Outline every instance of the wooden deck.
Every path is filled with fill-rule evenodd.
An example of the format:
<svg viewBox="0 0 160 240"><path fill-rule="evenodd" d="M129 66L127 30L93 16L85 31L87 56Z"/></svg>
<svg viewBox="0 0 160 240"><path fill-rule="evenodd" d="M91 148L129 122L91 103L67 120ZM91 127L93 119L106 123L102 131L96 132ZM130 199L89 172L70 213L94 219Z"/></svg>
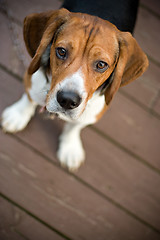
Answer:
<svg viewBox="0 0 160 240"><path fill-rule="evenodd" d="M63 124L60 120L53 121L44 119L43 115L37 114L24 131L15 135L0 133L0 240L11 240L60 240L64 239L81 240L160 240L160 234L160 57L160 0L142 0L140 6L135 33L135 37L149 57L150 66L147 72L138 80L120 90L112 103L111 107L102 120L95 125L84 130L82 136L87 156L86 162L74 175L61 168L56 158L57 140L62 128ZM29 58L24 46L22 35L22 22L25 16L30 13L50 9L57 9L60 5L59 0L22 0L7 0L0 0L0 113L7 106L17 100L23 92L23 86L21 81L25 68L28 64Z"/></svg>

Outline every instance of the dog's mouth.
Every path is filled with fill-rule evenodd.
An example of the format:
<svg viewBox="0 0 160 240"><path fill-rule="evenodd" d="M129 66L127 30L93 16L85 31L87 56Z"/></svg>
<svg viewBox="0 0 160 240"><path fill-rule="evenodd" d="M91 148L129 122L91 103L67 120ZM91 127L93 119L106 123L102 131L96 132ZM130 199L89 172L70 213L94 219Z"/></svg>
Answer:
<svg viewBox="0 0 160 240"><path fill-rule="evenodd" d="M47 106L44 106L40 107L40 108L38 112L45 115L45 118L50 119L55 119L53 118L58 117L58 113L49 112L46 107Z"/></svg>
<svg viewBox="0 0 160 240"><path fill-rule="evenodd" d="M42 106L39 110L39 113L45 113L43 112L47 111L46 106Z"/></svg>
<svg viewBox="0 0 160 240"><path fill-rule="evenodd" d="M78 117L73 117L72 113L68 111L64 111L66 110L62 111L62 110L58 112L51 112L47 110L46 106L43 106L37 111L41 114L43 114L45 119L50 119L52 120L56 118L56 117L61 119L64 120L69 121L73 121L77 119L79 117L77 116Z"/></svg>

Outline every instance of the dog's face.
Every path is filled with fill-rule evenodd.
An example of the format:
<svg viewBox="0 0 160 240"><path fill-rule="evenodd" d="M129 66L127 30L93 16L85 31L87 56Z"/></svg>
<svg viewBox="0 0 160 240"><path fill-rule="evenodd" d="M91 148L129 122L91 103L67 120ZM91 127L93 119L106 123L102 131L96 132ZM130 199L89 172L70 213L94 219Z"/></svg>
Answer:
<svg viewBox="0 0 160 240"><path fill-rule="evenodd" d="M107 28L104 34L103 25L94 23L94 18L87 19L85 15L85 19L76 16L72 18L61 27L58 32L54 43L52 44L50 58L50 63L53 79L51 89L48 95L46 107L49 112L62 113L71 118L72 119L78 118L84 110L87 103L94 93L108 78L113 70L117 60L118 54L118 43L115 34L108 36L108 40L111 44L104 43L105 35L107 32Z"/></svg>
<svg viewBox="0 0 160 240"><path fill-rule="evenodd" d="M94 92L102 90L102 86L108 106L118 88L134 80L144 72L148 64L147 58L138 45L133 37L128 33L121 33L115 26L108 22L98 18L84 14L75 13L71 13L64 9L56 11L47 13L33 15L25 19L24 32L24 37L27 48L33 59L29 68L29 73L33 74L42 64L47 66L51 75L51 84L50 89L46 98L46 107L48 111L63 115L67 118L73 120L77 119L83 112L89 99L93 96ZM33 31L37 31L37 35L33 34Z"/></svg>

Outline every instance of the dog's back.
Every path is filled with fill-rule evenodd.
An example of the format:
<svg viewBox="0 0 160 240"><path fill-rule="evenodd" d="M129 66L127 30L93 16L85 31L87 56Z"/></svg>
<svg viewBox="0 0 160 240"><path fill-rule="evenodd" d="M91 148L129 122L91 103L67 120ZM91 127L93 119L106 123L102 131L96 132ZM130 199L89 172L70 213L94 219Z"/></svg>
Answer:
<svg viewBox="0 0 160 240"><path fill-rule="evenodd" d="M106 20L107 20L116 26L119 30L124 31L128 31L132 33L133 33L134 28L137 15L137 11L139 2L138 0L99 0L95 1L91 0L65 0L62 7L63 7L69 10L69 11L76 12L86 13L97 16Z"/></svg>

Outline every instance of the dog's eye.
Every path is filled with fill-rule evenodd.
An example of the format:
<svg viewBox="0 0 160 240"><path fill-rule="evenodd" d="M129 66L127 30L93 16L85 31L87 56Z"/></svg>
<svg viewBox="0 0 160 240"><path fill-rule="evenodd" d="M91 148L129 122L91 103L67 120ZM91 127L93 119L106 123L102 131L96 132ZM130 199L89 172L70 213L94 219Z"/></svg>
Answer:
<svg viewBox="0 0 160 240"><path fill-rule="evenodd" d="M107 67L108 69L108 64L106 62L102 61L97 61L99 62L96 62L95 66L95 70L102 73L105 71L106 71Z"/></svg>
<svg viewBox="0 0 160 240"><path fill-rule="evenodd" d="M56 56L60 59L65 60L67 57L67 50L65 48L59 47L57 48L56 49Z"/></svg>

